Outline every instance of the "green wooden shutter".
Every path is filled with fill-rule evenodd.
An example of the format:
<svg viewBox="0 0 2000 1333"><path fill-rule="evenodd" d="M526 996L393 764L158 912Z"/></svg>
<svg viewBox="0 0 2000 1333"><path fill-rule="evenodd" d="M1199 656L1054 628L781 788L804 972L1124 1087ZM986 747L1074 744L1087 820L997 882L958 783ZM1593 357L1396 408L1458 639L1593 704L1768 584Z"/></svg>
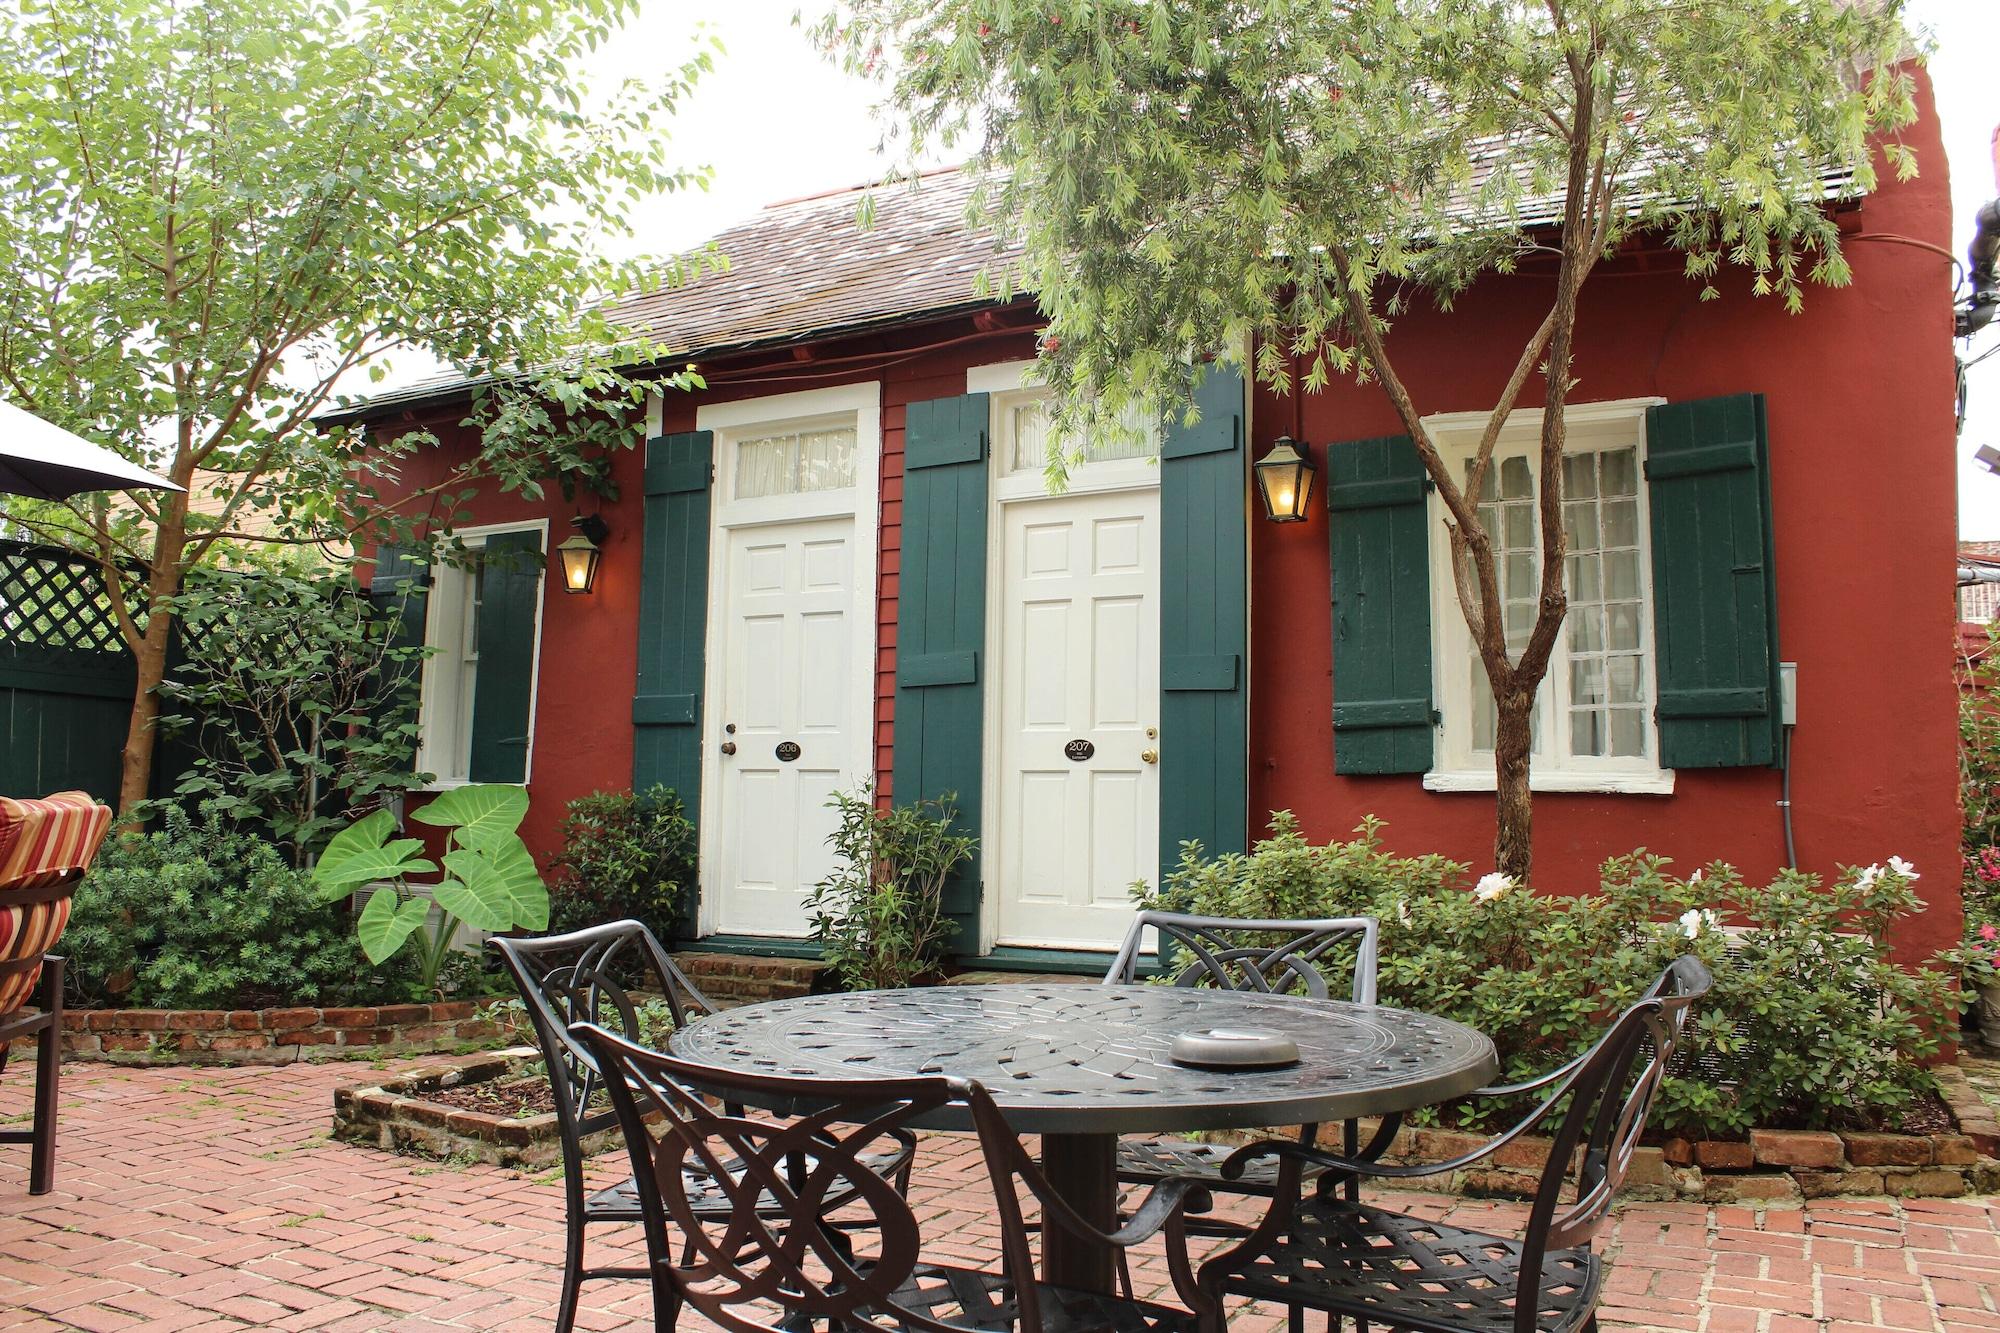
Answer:
<svg viewBox="0 0 2000 1333"><path fill-rule="evenodd" d="M984 707L980 660L985 645L989 395L978 393L909 404L906 416L902 539L899 588L893 798L903 804L955 792L958 815L954 829L977 837L981 833ZM956 927L953 949L962 957L978 952L982 849L953 873L943 890L943 908Z"/></svg>
<svg viewBox="0 0 2000 1333"><path fill-rule="evenodd" d="M539 531L497 533L487 538L479 572L481 601L477 616L478 664L475 679L468 777L473 782L521 783L526 777L533 684L536 625L543 581Z"/></svg>
<svg viewBox="0 0 2000 1333"><path fill-rule="evenodd" d="M1328 450L1332 598L1334 769L1344 775L1423 773L1432 766L1434 729L1428 541L1425 469L1409 436L1393 436L1333 445Z"/></svg>
<svg viewBox="0 0 2000 1333"><path fill-rule="evenodd" d="M428 599L431 573L429 564L412 548L381 546L376 550L368 594L378 614L396 617L390 632L391 645L397 647L422 647L426 641ZM421 661L413 659L400 664L393 675L378 681L378 689L388 691L403 688L416 692L421 676ZM413 745L406 760L414 766L416 757Z"/></svg>
<svg viewBox="0 0 2000 1333"><path fill-rule="evenodd" d="M1655 406L1647 412L1647 451L1661 763L1669 769L1769 765L1778 757L1778 641L1765 407L1762 395L1744 395Z"/></svg>
<svg viewBox="0 0 2000 1333"><path fill-rule="evenodd" d="M1235 368L1216 367L1197 391L1200 421L1189 427L1170 417L1161 444L1161 540L1160 873L1178 864L1180 843L1198 839L1211 854L1246 851L1248 819L1247 768L1247 474L1244 451L1244 384Z"/></svg>
<svg viewBox="0 0 2000 1333"><path fill-rule="evenodd" d="M679 794L691 819L699 819L701 789L700 704L704 680L710 533L710 492L713 432L700 431L657 437L647 442L641 601L638 629L637 679L632 714L634 729L633 789L638 792L659 783Z"/></svg>

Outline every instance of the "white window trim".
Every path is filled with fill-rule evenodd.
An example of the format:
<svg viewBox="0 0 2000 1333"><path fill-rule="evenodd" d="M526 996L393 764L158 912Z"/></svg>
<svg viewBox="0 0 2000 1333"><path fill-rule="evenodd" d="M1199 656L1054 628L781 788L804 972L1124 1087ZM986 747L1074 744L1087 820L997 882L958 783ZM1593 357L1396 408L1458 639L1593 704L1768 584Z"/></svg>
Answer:
<svg viewBox="0 0 2000 1333"><path fill-rule="evenodd" d="M1472 644L1455 591L1443 501L1432 491L1427 508L1430 567L1433 685L1441 719L1435 730L1435 764L1422 780L1426 790L1445 792L1493 792L1498 785L1491 765L1469 752L1471 689L1465 665ZM1567 405L1564 415L1572 452L1636 442L1639 452L1638 523L1640 542L1640 588L1647 613L1642 622L1647 697L1656 710L1658 649L1653 612L1649 487L1644 482L1646 410L1667 400L1649 397ZM1675 771L1658 766L1659 732L1656 713L1648 711L1652 754L1647 761L1599 759L1538 760L1530 767L1530 788L1534 792L1664 795L1674 792ZM1471 456L1490 414L1466 411L1423 418L1441 454L1452 464ZM1540 461L1536 447L1544 415L1543 409L1516 409L1503 428L1495 454L1524 442L1539 493ZM1537 710L1552 709L1547 689L1567 660L1565 640L1559 639L1549 670L1537 695Z"/></svg>
<svg viewBox="0 0 2000 1333"><path fill-rule="evenodd" d="M431 741L437 710L443 705L437 697L435 679L442 671L437 654L425 657L420 676L419 743L415 766L418 772L440 773L442 766L436 764ZM539 693L539 676L547 585L546 571L538 582L533 637L526 751L522 782L510 785L528 786L532 778ZM470 548L483 548L488 538L496 534L533 531L540 535L544 560L550 557L548 538L549 521L545 518L455 529L453 535ZM426 597L425 646L436 642L442 602L436 595L439 561L430 566L430 590ZM424 792L439 792L474 784L470 778L438 778L415 789Z"/></svg>
<svg viewBox="0 0 2000 1333"><path fill-rule="evenodd" d="M854 519L855 564L852 660L854 752L849 766L857 778L874 779L878 577L881 534L880 492L882 382L870 380L803 391L703 405L696 410L696 429L714 432L702 718L702 791L698 816L699 860L709 890L701 895L696 930L702 937L720 930L723 887L708 869L725 865L721 753L725 620L728 611L727 544L729 531L739 527L850 516ZM740 501L733 500L736 438L751 431L849 415L855 424L855 478L853 487Z"/></svg>
<svg viewBox="0 0 2000 1333"><path fill-rule="evenodd" d="M1040 362L1030 359L973 366L966 371L967 393L987 393L990 398L989 432L991 497L995 505L1045 498L1055 494L1083 494L1157 486L1160 478L1158 462L1160 435L1157 423L1151 427L1152 447L1147 457L1072 464L1062 491L1050 491L1043 470L1012 471L1004 465L1002 423L1004 410L1021 400L1041 393L1047 387L1039 374Z"/></svg>

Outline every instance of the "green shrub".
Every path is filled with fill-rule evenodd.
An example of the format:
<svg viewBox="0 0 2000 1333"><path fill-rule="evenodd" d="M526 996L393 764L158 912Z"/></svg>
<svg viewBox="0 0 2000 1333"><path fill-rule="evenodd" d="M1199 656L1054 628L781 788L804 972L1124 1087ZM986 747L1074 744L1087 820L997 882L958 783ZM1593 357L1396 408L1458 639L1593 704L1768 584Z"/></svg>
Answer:
<svg viewBox="0 0 2000 1333"><path fill-rule="evenodd" d="M1693 1136L1738 1135L1751 1127L1874 1127L1891 1123L1935 1083L1924 1067L1956 1007L1948 972L1932 967L1907 970L1890 961L1888 939L1896 922L1923 909L1911 885L1917 874L1901 864L1847 870L1832 884L1792 870L1759 887L1720 864L1677 878L1665 859L1638 852L1605 862L1600 893L1572 898L1533 894L1496 875L1468 888L1466 868L1440 857L1399 858L1381 849L1378 822L1365 821L1353 840L1317 846L1302 837L1294 817L1283 811L1250 854L1208 858L1192 843L1156 898L1161 907L1215 915L1299 917L1368 914L1382 921L1382 1002L1439 1014L1472 1025L1495 1039L1507 1082L1545 1072L1589 1046L1611 1014L1634 999L1681 951L1700 954L1717 976L1654 1115L1656 1128ZM1517 1108L1467 1108L1451 1112L1468 1123L1500 1117Z"/></svg>
<svg viewBox="0 0 2000 1333"><path fill-rule="evenodd" d="M955 816L955 795L882 810L874 804L870 785L864 782L855 793L836 792L826 804L838 815L838 826L828 839L839 859L833 874L816 886L808 904L815 935L838 983L848 991L905 987L935 974L942 965L953 927L942 912L942 891L948 874L971 857L977 840L949 832Z"/></svg>
<svg viewBox="0 0 2000 1333"><path fill-rule="evenodd" d="M1966 926L1965 974L1973 981L1989 981L2000 963L2000 621L1988 627L1988 650L1970 666L1971 687L1960 695L1962 835L1962 889Z"/></svg>
<svg viewBox="0 0 2000 1333"><path fill-rule="evenodd" d="M696 883L697 839L678 794L657 784L643 793L599 792L569 802L561 828L562 846L548 864L552 902L551 929L562 932L623 919L638 919L664 941L676 934L675 919L684 891Z"/></svg>
<svg viewBox="0 0 2000 1333"><path fill-rule="evenodd" d="M168 808L159 831L108 841L79 889L60 949L68 958L69 989L73 1003L151 1008L247 1008L271 1005L327 1005L403 998L409 982L399 975L376 976L355 948L344 907L320 902L307 873L292 868L285 852L208 810L199 824L179 809Z"/></svg>

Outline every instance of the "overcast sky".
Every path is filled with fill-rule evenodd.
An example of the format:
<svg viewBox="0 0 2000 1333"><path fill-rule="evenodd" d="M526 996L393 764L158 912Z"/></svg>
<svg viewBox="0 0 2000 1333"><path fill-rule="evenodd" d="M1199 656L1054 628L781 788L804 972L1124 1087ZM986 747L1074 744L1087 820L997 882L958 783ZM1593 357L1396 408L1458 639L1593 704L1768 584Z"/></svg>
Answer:
<svg viewBox="0 0 2000 1333"><path fill-rule="evenodd" d="M881 136L870 111L876 90L824 61L792 19L799 0L737 0L712 9L706 29L721 39L727 50L672 123L676 160L715 168L710 192L661 201L657 225L648 227L643 249L660 254L688 248L772 202L861 183L879 177L889 164L874 151ZM1953 186L1954 250L1963 255L1976 208L1997 194L1988 141L2000 116L2000 86L1993 69L2000 52L2000 0L1911 0L1911 15L1937 42L1932 64ZM1970 412L1960 445L1961 529L1966 537L2000 539L2000 479L1968 461L1978 443L2000 444L2000 355L1971 372ZM593 78L639 77L681 62L689 46L689 5L648 0L636 28L593 62ZM1973 341L1971 356L2000 344L2000 321ZM1944 170L1946 164L1919 162L1920 171ZM807 15L820 11L808 0Z"/></svg>

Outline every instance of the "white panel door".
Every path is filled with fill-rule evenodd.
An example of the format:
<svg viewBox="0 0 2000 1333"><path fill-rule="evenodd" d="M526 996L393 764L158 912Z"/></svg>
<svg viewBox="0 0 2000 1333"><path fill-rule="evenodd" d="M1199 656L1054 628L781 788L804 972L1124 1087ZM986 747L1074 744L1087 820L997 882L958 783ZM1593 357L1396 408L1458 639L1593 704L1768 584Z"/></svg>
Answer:
<svg viewBox="0 0 2000 1333"><path fill-rule="evenodd" d="M856 727L851 676L855 608L852 518L731 529L727 532L726 613L720 674L722 734L719 863L706 879L719 895L718 928L724 932L798 937L808 932L805 898L832 866L826 840L836 821L824 805L831 792L853 786Z"/></svg>
<svg viewBox="0 0 2000 1333"><path fill-rule="evenodd" d="M1016 502L1003 507L998 663L991 686L999 692L998 943L1103 949L1120 941L1132 914L1129 887L1136 881L1155 882L1158 871L1158 768L1146 755L1155 750L1159 685L1159 506L1157 489L1147 488Z"/></svg>

